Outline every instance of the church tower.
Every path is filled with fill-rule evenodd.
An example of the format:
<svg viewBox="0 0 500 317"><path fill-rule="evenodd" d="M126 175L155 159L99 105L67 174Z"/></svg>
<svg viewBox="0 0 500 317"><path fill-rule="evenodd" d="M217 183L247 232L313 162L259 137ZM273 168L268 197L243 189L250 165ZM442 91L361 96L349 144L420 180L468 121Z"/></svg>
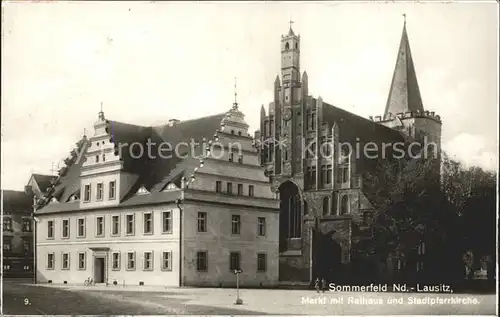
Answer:
<svg viewBox="0 0 500 317"><path fill-rule="evenodd" d="M388 97L383 117L376 117L375 121L393 129L400 131L405 135L411 139L417 139L428 144L432 142L436 144L436 152L438 156L441 148L441 131L442 123L439 115L432 111L425 110L423 104L418 82L412 54L410 48L409 40L406 25L406 15L405 18L401 39ZM430 146L429 151L433 150Z"/></svg>

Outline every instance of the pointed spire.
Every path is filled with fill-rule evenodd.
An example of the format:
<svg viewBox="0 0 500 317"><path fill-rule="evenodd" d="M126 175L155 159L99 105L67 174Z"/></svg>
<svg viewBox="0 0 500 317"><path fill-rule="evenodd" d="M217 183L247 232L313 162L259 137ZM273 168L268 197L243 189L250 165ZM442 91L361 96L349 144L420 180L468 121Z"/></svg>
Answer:
<svg viewBox="0 0 500 317"><path fill-rule="evenodd" d="M234 83L234 98L233 109L236 110L238 109L237 94L237 79L235 76Z"/></svg>
<svg viewBox="0 0 500 317"><path fill-rule="evenodd" d="M291 18L290 16L289 23L289 31L288 33L289 37L291 35L295 35L292 28L292 25L294 22Z"/></svg>
<svg viewBox="0 0 500 317"><path fill-rule="evenodd" d="M403 30L392 80L384 115L385 119L390 113L394 115L404 112L413 111L415 112L424 110L414 65L409 44L409 41L406 28L406 14L403 14L404 20Z"/></svg>

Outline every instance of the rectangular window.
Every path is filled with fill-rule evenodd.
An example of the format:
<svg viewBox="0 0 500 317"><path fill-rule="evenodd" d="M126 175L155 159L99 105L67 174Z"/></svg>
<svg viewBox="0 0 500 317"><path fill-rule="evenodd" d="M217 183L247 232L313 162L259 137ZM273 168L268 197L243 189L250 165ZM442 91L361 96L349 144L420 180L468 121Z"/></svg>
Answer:
<svg viewBox="0 0 500 317"><path fill-rule="evenodd" d="M90 201L91 193L91 186L92 185L88 184L84 186L84 202L88 202Z"/></svg>
<svg viewBox="0 0 500 317"><path fill-rule="evenodd" d="M69 253L63 253L62 256L62 264L61 268L64 269L68 269L70 268Z"/></svg>
<svg viewBox="0 0 500 317"><path fill-rule="evenodd" d="M3 248L4 252L11 252L12 250L12 239L10 238L4 237L3 240Z"/></svg>
<svg viewBox="0 0 500 317"><path fill-rule="evenodd" d="M171 211L166 211L162 213L162 232L165 233L171 233L172 231L172 215Z"/></svg>
<svg viewBox="0 0 500 317"><path fill-rule="evenodd" d="M230 270L232 271L241 269L240 264L241 260L241 256L240 252L231 252L230 255Z"/></svg>
<svg viewBox="0 0 500 317"><path fill-rule="evenodd" d="M227 184L227 192L228 194L232 194L232 184L233 183L229 182Z"/></svg>
<svg viewBox="0 0 500 317"><path fill-rule="evenodd" d="M207 232L207 213L205 212L198 212L197 226L198 232Z"/></svg>
<svg viewBox="0 0 500 317"><path fill-rule="evenodd" d="M258 235L261 236L265 236L266 234L266 218L264 217L258 217Z"/></svg>
<svg viewBox="0 0 500 317"><path fill-rule="evenodd" d="M51 220L49 222L48 220L47 226L48 224L47 231L47 238L49 239L53 239L54 237L54 222L55 221Z"/></svg>
<svg viewBox="0 0 500 317"><path fill-rule="evenodd" d="M127 255L127 269L130 270L135 270L135 252L128 252Z"/></svg>
<svg viewBox="0 0 500 317"><path fill-rule="evenodd" d="M233 162L234 153L233 155L233 153L229 153L229 162Z"/></svg>
<svg viewBox="0 0 500 317"><path fill-rule="evenodd" d="M111 199L115 199L116 189L116 183L115 181L111 181L110 183L109 181L109 197L110 201Z"/></svg>
<svg viewBox="0 0 500 317"><path fill-rule="evenodd" d="M134 235L135 229L134 215L132 214L128 214L130 215L126 215L126 234L129 235Z"/></svg>
<svg viewBox="0 0 500 317"><path fill-rule="evenodd" d="M120 253L118 252L113 252L112 255L112 270L120 270Z"/></svg>
<svg viewBox="0 0 500 317"><path fill-rule="evenodd" d="M32 252L32 246L31 248L32 243L32 239L27 237L23 237L23 249L25 254Z"/></svg>
<svg viewBox="0 0 500 317"><path fill-rule="evenodd" d="M243 162L243 156L241 155L239 155L238 159L238 163L242 164Z"/></svg>
<svg viewBox="0 0 500 317"><path fill-rule="evenodd" d="M83 218L79 218L78 221L78 237L85 237L85 219Z"/></svg>
<svg viewBox="0 0 500 317"><path fill-rule="evenodd" d="M9 217L5 217L4 215L3 222L3 230L6 231L12 231L12 219Z"/></svg>
<svg viewBox="0 0 500 317"><path fill-rule="evenodd" d="M47 269L54 269L55 259L54 253L48 253L47 256Z"/></svg>
<svg viewBox="0 0 500 317"><path fill-rule="evenodd" d="M152 234L153 232L153 214L151 213L144 213L144 219L143 217L144 223L144 234Z"/></svg>
<svg viewBox="0 0 500 317"><path fill-rule="evenodd" d="M168 271L172 270L172 253L170 252L162 252L162 270L164 270Z"/></svg>
<svg viewBox="0 0 500 317"><path fill-rule="evenodd" d="M254 187L253 185L249 185L249 193L248 193L250 197L253 197L254 195Z"/></svg>
<svg viewBox="0 0 500 317"><path fill-rule="evenodd" d="M104 236L104 217L100 216L98 217L96 217L96 236Z"/></svg>
<svg viewBox="0 0 500 317"><path fill-rule="evenodd" d="M349 171L348 167L340 167L341 181L343 183L347 183L349 179Z"/></svg>
<svg viewBox="0 0 500 317"><path fill-rule="evenodd" d="M197 267L197 271L207 271L208 267L208 255L206 251L199 251L198 250L196 259Z"/></svg>
<svg viewBox="0 0 500 317"><path fill-rule="evenodd" d="M223 190L220 189L222 188L222 184L221 181L216 181L216 192L219 193Z"/></svg>
<svg viewBox="0 0 500 317"><path fill-rule="evenodd" d="M119 215L113 215L112 218L112 230L111 235L116 236L120 234L120 220Z"/></svg>
<svg viewBox="0 0 500 317"><path fill-rule="evenodd" d="M238 184L237 187L237 192L238 196L242 196L243 194L243 184Z"/></svg>
<svg viewBox="0 0 500 317"><path fill-rule="evenodd" d="M22 221L22 231L25 232L31 232L32 230L32 220L29 218L23 218Z"/></svg>
<svg viewBox="0 0 500 317"><path fill-rule="evenodd" d="M264 272L266 271L267 257L265 253L258 253L257 256L257 271L260 272Z"/></svg>
<svg viewBox="0 0 500 317"><path fill-rule="evenodd" d="M151 252L144 252L144 257L143 270L153 270L153 253Z"/></svg>
<svg viewBox="0 0 500 317"><path fill-rule="evenodd" d="M69 238L70 234L70 226L69 224L70 220L68 219L63 219L62 222L62 238Z"/></svg>
<svg viewBox="0 0 500 317"><path fill-rule="evenodd" d="M232 234L240 234L241 219L240 215L232 215Z"/></svg>
<svg viewBox="0 0 500 317"><path fill-rule="evenodd" d="M99 201L103 199L103 184L101 183L99 183L97 184L96 199Z"/></svg>
<svg viewBox="0 0 500 317"><path fill-rule="evenodd" d="M86 268L86 253L82 252L80 253L78 253L78 269L81 270L85 270Z"/></svg>

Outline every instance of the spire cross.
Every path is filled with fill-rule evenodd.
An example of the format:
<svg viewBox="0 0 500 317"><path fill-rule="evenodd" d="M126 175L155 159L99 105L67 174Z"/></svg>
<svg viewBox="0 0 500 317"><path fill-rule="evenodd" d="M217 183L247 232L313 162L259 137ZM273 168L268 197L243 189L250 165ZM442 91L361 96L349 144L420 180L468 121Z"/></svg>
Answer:
<svg viewBox="0 0 500 317"><path fill-rule="evenodd" d="M403 13L402 15L404 18L404 23L406 26L406 13Z"/></svg>
<svg viewBox="0 0 500 317"><path fill-rule="evenodd" d="M295 22L290 18L289 22L290 26L290 29L292 29L292 24Z"/></svg>
<svg viewBox="0 0 500 317"><path fill-rule="evenodd" d="M101 112L103 112L103 102L101 100Z"/></svg>

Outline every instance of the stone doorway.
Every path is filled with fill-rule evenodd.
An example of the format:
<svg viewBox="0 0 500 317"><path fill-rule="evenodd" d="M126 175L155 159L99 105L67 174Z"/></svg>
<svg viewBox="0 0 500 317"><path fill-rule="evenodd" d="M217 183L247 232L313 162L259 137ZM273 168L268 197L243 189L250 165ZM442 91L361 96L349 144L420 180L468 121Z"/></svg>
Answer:
<svg viewBox="0 0 500 317"><path fill-rule="evenodd" d="M343 276L341 260L342 252L342 247L334 240L332 236L336 231L329 232L325 234L317 229L312 229L312 278L313 282L317 278L324 278L329 282L339 281Z"/></svg>

